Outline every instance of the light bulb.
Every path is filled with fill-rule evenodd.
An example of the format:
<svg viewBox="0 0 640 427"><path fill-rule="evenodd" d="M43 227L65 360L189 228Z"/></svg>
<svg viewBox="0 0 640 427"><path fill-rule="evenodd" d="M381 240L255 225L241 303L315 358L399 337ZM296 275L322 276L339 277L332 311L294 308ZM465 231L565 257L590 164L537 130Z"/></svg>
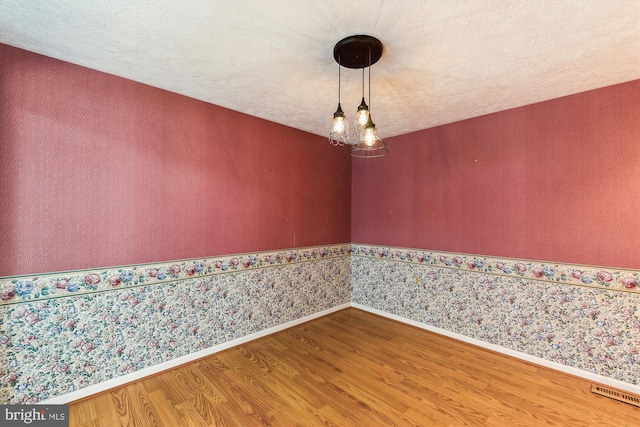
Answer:
<svg viewBox="0 0 640 427"><path fill-rule="evenodd" d="M334 117L332 121L332 124L331 129L332 133L342 133L346 131L346 122L345 117L341 116L343 117Z"/></svg>
<svg viewBox="0 0 640 427"><path fill-rule="evenodd" d="M361 103L357 109L354 122L354 129L355 133L361 135L364 129L368 122L369 118L369 108L365 102L364 98L363 96Z"/></svg>
<svg viewBox="0 0 640 427"><path fill-rule="evenodd" d="M370 113L368 116L368 120L362 132L361 140L365 145L369 147L373 146L376 142L377 138L377 131L375 125L372 120Z"/></svg>
<svg viewBox="0 0 640 427"><path fill-rule="evenodd" d="M376 131L375 127L366 127L364 131L363 139L364 143L368 146L373 146L376 140Z"/></svg>
<svg viewBox="0 0 640 427"><path fill-rule="evenodd" d="M369 111L366 109L362 109L357 111L355 121L358 126L364 128L368 120L369 116Z"/></svg>

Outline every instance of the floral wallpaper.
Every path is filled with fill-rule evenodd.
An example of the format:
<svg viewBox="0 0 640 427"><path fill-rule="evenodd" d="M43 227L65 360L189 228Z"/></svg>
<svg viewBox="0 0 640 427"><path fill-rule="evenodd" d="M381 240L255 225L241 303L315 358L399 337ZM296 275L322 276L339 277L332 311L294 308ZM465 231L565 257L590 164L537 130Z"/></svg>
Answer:
<svg viewBox="0 0 640 427"><path fill-rule="evenodd" d="M480 340L635 385L640 385L640 271L563 264L355 244L306 248L90 270L0 278L0 403L33 403L67 393L350 302L363 305Z"/></svg>
<svg viewBox="0 0 640 427"><path fill-rule="evenodd" d="M364 246L353 246L351 266L352 302L541 358L636 385L640 385L640 294L638 290L638 272L622 270L481 257L461 254L435 253L405 249Z"/></svg>
<svg viewBox="0 0 640 427"><path fill-rule="evenodd" d="M0 403L33 403L69 392L306 316L350 301L349 245L234 256L219 258L109 269L1 279L3 303L0 307Z"/></svg>

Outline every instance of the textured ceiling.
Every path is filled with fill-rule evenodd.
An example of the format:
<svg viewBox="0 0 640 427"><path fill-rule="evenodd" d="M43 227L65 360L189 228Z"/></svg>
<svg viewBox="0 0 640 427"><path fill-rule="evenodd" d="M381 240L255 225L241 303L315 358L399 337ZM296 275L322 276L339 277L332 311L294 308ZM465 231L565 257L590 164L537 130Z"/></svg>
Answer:
<svg viewBox="0 0 640 427"><path fill-rule="evenodd" d="M371 114L383 138L640 78L640 0L423 0L337 0L304 1L266 0L204 1L0 0L0 42L141 82L320 135L326 136L337 101L338 66L333 59L333 45L344 37L355 34L370 34L380 39L385 47L381 60L371 68ZM349 117L354 113L361 97L361 70L342 69L342 106Z"/></svg>

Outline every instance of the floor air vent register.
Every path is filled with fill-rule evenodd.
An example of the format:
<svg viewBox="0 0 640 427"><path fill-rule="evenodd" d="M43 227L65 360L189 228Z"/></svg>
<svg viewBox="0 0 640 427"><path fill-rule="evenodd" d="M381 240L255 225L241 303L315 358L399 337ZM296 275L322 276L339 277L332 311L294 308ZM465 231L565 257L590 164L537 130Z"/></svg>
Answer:
<svg viewBox="0 0 640 427"><path fill-rule="evenodd" d="M610 388L598 385L592 384L591 387L591 392L597 394L639 407L640 407L640 397L636 395L620 391Z"/></svg>

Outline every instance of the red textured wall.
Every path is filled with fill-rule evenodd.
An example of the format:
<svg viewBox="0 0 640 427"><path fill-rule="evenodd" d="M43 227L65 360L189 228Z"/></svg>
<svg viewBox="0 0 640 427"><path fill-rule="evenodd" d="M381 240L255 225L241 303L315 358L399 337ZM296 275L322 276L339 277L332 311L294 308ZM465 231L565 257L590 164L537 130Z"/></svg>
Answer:
<svg viewBox="0 0 640 427"><path fill-rule="evenodd" d="M134 82L0 44L0 276L97 267L346 242L350 241L350 187L351 161L348 151L332 148L324 138Z"/></svg>
<svg viewBox="0 0 640 427"><path fill-rule="evenodd" d="M387 139L390 155L375 161L355 160L352 167L352 238L354 242L562 262L634 268L640 268L640 80L638 80Z"/></svg>

